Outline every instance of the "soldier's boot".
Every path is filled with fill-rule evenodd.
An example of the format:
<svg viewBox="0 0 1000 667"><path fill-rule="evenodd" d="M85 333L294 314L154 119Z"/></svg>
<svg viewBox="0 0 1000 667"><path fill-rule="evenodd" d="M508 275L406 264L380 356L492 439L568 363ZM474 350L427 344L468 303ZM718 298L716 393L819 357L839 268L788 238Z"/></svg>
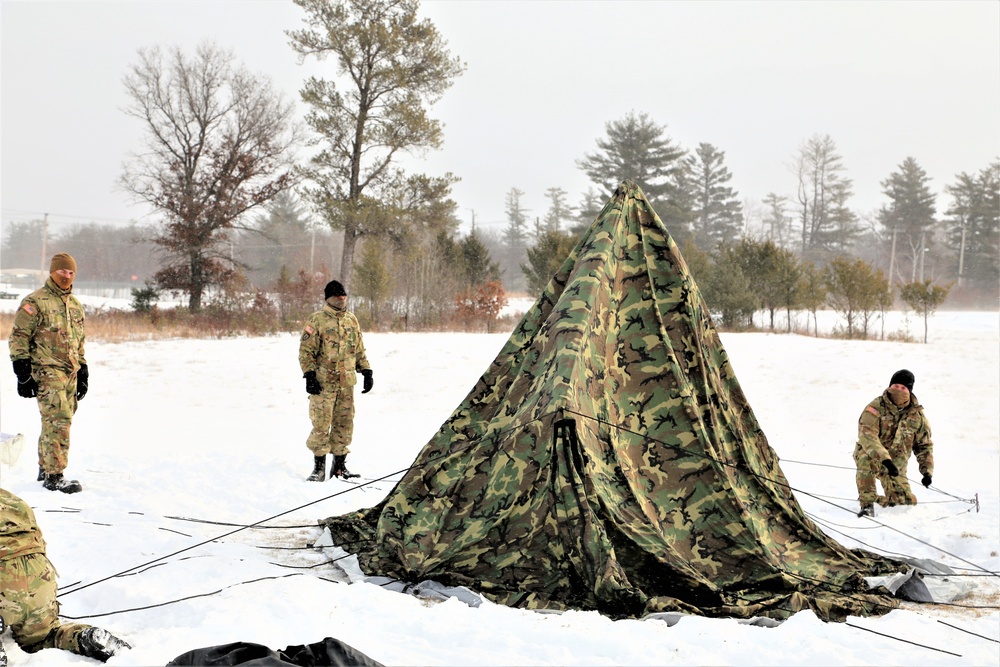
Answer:
<svg viewBox="0 0 1000 667"><path fill-rule="evenodd" d="M82 486L78 480L69 480L65 479L62 473L55 473L51 474L45 474L45 478L43 482L43 487L48 490L53 491L60 491L69 494L76 493L82 491Z"/></svg>
<svg viewBox="0 0 1000 667"><path fill-rule="evenodd" d="M360 475L351 472L346 469L346 455L335 455L333 464L330 475L330 479L337 478L346 479L358 477Z"/></svg>
<svg viewBox="0 0 1000 667"><path fill-rule="evenodd" d="M345 463L346 459L346 455L334 455L333 464L330 473L330 479L337 477L342 477L346 469Z"/></svg>
<svg viewBox="0 0 1000 667"><path fill-rule="evenodd" d="M81 632L77 639L81 655L105 662L111 657L124 650L133 648L126 642L116 637L103 628L90 627Z"/></svg>
<svg viewBox="0 0 1000 667"><path fill-rule="evenodd" d="M45 474L43 469L40 465L38 472L38 475L36 481L43 482L45 478Z"/></svg>
<svg viewBox="0 0 1000 667"><path fill-rule="evenodd" d="M862 517L866 516L870 517L874 517L874 509L872 503L861 505L861 509L857 516Z"/></svg>
<svg viewBox="0 0 1000 667"><path fill-rule="evenodd" d="M5 629L5 623L2 617L0 617L0 667L7 667L7 658L3 644L2 639Z"/></svg>
<svg viewBox="0 0 1000 667"><path fill-rule="evenodd" d="M314 468L311 474L308 476L306 481L320 482L325 480L325 465L326 455L321 456L314 456Z"/></svg>

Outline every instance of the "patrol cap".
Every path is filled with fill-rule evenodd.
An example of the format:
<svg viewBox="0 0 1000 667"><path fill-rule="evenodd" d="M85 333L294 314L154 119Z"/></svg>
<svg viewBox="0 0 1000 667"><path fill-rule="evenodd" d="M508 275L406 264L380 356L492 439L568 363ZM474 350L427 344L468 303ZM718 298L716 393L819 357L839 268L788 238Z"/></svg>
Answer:
<svg viewBox="0 0 1000 667"><path fill-rule="evenodd" d="M50 265L50 273L53 273L59 270L64 269L73 271L75 273L77 269L76 263L73 257L67 253L57 253L52 258Z"/></svg>
<svg viewBox="0 0 1000 667"><path fill-rule="evenodd" d="M324 294L324 298L328 299L332 297L340 297L347 296L346 290L339 281L333 280L328 283L325 287Z"/></svg>
<svg viewBox="0 0 1000 667"><path fill-rule="evenodd" d="M891 385L896 384L900 384L906 387L908 391L912 392L915 379L914 375L910 370L902 369L893 374L889 383Z"/></svg>

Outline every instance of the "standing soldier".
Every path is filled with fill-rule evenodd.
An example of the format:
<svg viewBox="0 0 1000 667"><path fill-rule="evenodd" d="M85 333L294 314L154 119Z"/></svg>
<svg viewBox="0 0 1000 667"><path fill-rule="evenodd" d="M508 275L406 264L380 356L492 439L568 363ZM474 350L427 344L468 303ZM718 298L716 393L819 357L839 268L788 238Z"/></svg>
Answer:
<svg viewBox="0 0 1000 667"><path fill-rule="evenodd" d="M60 624L57 597L56 571L46 556L46 545L32 510L20 497L0 488L0 636L5 625L11 628L13 639L25 652L32 653L49 648L57 648L102 661L131 646L103 629L85 624ZM5 651L0 642L0 665Z"/></svg>
<svg viewBox="0 0 1000 667"><path fill-rule="evenodd" d="M861 508L858 516L874 516L873 506L876 501L882 506L911 505L918 503L907 480L907 465L911 453L916 456L924 487L930 486L934 469L933 450L930 427L921 406L912 392L915 378L913 372L903 369L893 374L888 388L865 408L859 420L859 438L853 453L857 468L856 480ZM881 482L885 496L876 496L875 477Z"/></svg>
<svg viewBox="0 0 1000 667"><path fill-rule="evenodd" d="M363 393L368 393L373 388L373 374L367 359L359 324L355 316L346 309L347 293L339 281L330 281L324 289L326 305L308 318L300 338L299 361L309 396L309 411L312 429L305 444L314 454L314 468L307 481L324 481L326 454L331 453L335 456L329 478L358 477L346 470L345 463L353 435L354 405L354 387L357 382L356 373L363 374Z"/></svg>
<svg viewBox="0 0 1000 667"><path fill-rule="evenodd" d="M71 422L78 405L88 391L89 374L84 352L84 311L79 301L71 292L76 273L76 262L68 253L57 253L51 260L49 277L44 286L23 299L15 317L9 340L9 351L18 383L18 396L37 399L41 417L41 432L38 443L39 480L47 490L75 493L83 489L78 481L64 479L63 472L68 464Z"/></svg>

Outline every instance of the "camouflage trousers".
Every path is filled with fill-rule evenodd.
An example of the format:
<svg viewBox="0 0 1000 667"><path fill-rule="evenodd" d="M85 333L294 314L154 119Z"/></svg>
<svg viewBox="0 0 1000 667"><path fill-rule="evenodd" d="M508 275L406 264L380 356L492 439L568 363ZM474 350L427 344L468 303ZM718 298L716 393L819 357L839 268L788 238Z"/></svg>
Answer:
<svg viewBox="0 0 1000 667"><path fill-rule="evenodd" d="M58 617L59 604L56 599L57 589L55 570L44 554L30 554L0 560L0 615L11 629L13 638L24 651L31 653L48 648L57 648L79 653L78 637L90 625L80 624L61 624Z"/></svg>
<svg viewBox="0 0 1000 667"><path fill-rule="evenodd" d="M72 419L77 409L78 403L76 396L77 387L76 376L57 369L42 367L34 373L39 386L37 400L41 416L41 431L38 443L38 466L48 474L62 473L67 468L70 443L70 430Z"/></svg>
<svg viewBox="0 0 1000 667"><path fill-rule="evenodd" d="M854 459L856 463L856 481L859 497L859 501L862 506L877 503L882 506L907 505L917 505L916 495L911 490L907 476L907 461L893 458L893 462L899 471L899 475L891 478L885 471L880 460L873 460L858 443L854 451ZM876 478L881 484L884 495L878 495L875 482Z"/></svg>
<svg viewBox="0 0 1000 667"><path fill-rule="evenodd" d="M319 394L309 396L309 412L312 428L305 445L313 452L314 456L324 456L329 453L336 455L348 455L353 435L353 427L355 414L354 393L354 386L336 386L329 389L325 389Z"/></svg>

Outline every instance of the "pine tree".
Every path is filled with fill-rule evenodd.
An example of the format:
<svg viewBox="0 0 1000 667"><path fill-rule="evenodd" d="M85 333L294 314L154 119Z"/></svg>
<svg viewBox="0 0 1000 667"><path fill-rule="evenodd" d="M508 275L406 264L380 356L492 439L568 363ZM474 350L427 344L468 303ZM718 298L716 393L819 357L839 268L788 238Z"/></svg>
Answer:
<svg viewBox="0 0 1000 667"><path fill-rule="evenodd" d="M311 160L305 174L314 186L306 190L306 196L332 229L343 230L344 236L340 278L349 292L356 244L364 236L389 234L396 227L407 223L421 202L410 198L412 190L449 188L456 180L451 174L435 179L408 175L399 168L397 157L407 151L435 149L441 145L443 133L440 122L429 117L427 109L439 99L465 68L459 59L451 56L442 37L431 21L418 19L419 3L415 0L294 0L306 13L307 28L288 32L292 46L301 58L335 56L341 81L308 78L300 96L310 108L305 120L321 138L322 149ZM400 207L401 202L410 202L409 207Z"/></svg>
<svg viewBox="0 0 1000 667"><path fill-rule="evenodd" d="M710 144L701 142L695 152L684 159L685 175L693 199L692 216L695 242L706 251L714 249L718 244L731 242L738 237L743 226L742 207L737 198L737 193L728 184L732 177L724 162L725 154Z"/></svg>
<svg viewBox="0 0 1000 667"><path fill-rule="evenodd" d="M886 231L891 243L889 269L891 281L898 275L906 275L905 283L915 280L926 258L922 255L932 247L936 213L935 196L929 188L929 178L913 157L907 157L891 175L881 183L883 193L889 198L890 202L879 211L878 220Z"/></svg>
<svg viewBox="0 0 1000 667"><path fill-rule="evenodd" d="M604 197L609 197L623 180L630 179L640 186L664 222L669 227L681 228L687 225L690 218L690 197L684 186L683 165L684 150L674 144L670 138L665 136L665 127L657 124L646 114L630 112L623 119L606 123L607 138L597 140L598 150L577 161L577 165L602 192Z"/></svg>
<svg viewBox="0 0 1000 667"><path fill-rule="evenodd" d="M1000 161L996 161L977 174L959 173L954 184L947 186L946 191L952 196L952 202L947 211L947 231L946 241L954 256L953 270L959 287L983 290L989 302L996 304L1000 282Z"/></svg>
<svg viewBox="0 0 1000 667"><path fill-rule="evenodd" d="M564 220L570 219L572 212L570 208L566 203L567 192L563 189L558 187L554 187L546 190L545 195L549 200L550 204L544 218L544 229L547 231L560 231Z"/></svg>
<svg viewBox="0 0 1000 667"><path fill-rule="evenodd" d="M835 144L829 136L814 135L801 146L794 163L797 177L797 200L799 207L798 219L801 235L801 256L806 257L819 257L843 252L849 243L851 235L856 232L856 220L847 214L847 202L852 192L852 181L846 178L841 156L837 153Z"/></svg>

